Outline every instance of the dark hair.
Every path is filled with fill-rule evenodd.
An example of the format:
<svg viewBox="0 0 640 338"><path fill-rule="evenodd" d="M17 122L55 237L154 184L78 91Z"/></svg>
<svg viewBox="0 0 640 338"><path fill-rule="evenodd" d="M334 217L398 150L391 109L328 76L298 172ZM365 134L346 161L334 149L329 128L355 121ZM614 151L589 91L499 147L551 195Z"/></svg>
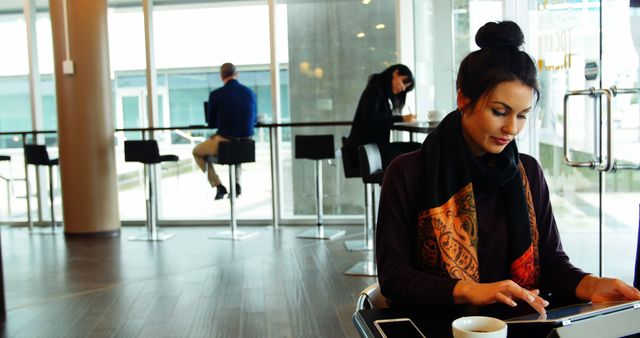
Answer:
<svg viewBox="0 0 640 338"><path fill-rule="evenodd" d="M397 108L402 109L404 106L406 98L406 93L414 89L415 81L412 72L408 67L402 64L397 64L390 66L382 72L373 74L369 78L368 85L374 85L382 88L387 95L391 100L393 104L393 108ZM392 91L392 85L393 73L397 70L399 75L408 77L403 81L409 84L403 92L394 95Z"/></svg>
<svg viewBox="0 0 640 338"><path fill-rule="evenodd" d="M533 89L536 96L536 103L539 98L539 91L536 65L530 56L519 48L524 44L524 34L517 24L511 21L504 21L500 22L490 22L481 27L476 34L475 41L480 49L469 54L465 57L460 66L455 87L461 91L463 95L470 99L468 107L473 107L482 96L492 91L502 82L517 80Z"/></svg>
<svg viewBox="0 0 640 338"><path fill-rule="evenodd" d="M225 79L232 76L236 75L237 71L235 66L231 63L225 63L220 66L220 75L222 79Z"/></svg>

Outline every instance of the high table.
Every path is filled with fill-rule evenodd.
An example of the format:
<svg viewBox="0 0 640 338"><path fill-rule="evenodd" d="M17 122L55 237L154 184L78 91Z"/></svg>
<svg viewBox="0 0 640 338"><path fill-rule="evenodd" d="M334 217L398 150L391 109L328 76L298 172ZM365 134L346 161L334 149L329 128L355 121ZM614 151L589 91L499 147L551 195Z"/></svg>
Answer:
<svg viewBox="0 0 640 338"><path fill-rule="evenodd" d="M578 337L640 337L640 310L631 309L603 315L580 321L575 322L568 326L556 328L530 325L522 326L508 325L508 337L528 338L541 337L565 337L569 338ZM452 337L451 324L457 317L443 312L427 311L423 312L389 308L385 309L377 309L357 310L352 317L353 323L362 338L383 338L374 325L375 320L383 319L410 318L427 338Z"/></svg>
<svg viewBox="0 0 640 338"><path fill-rule="evenodd" d="M427 338L448 338L452 337L451 323L461 315L452 314L446 311L419 311L387 308L389 309L370 309L357 311L353 314L352 319L355 327L363 338L382 338L382 336L374 325L374 321L381 319L410 318L413 322ZM541 337L545 337L551 332L552 328L525 329L508 327L508 337L528 338Z"/></svg>
<svg viewBox="0 0 640 338"><path fill-rule="evenodd" d="M433 131L437 126L440 122L434 122L417 121L413 122L398 122L394 123L391 129L401 131L406 131L410 133L410 141L414 143L414 133L420 133L427 134Z"/></svg>

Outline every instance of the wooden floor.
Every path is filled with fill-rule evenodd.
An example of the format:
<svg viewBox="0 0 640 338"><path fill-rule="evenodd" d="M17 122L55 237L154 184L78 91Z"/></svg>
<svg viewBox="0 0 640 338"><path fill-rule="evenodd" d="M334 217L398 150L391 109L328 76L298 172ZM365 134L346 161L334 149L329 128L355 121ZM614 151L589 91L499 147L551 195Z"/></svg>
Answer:
<svg viewBox="0 0 640 338"><path fill-rule="evenodd" d="M308 227L287 226L275 232L271 228L241 227L241 231L254 229L260 234L244 241L209 240L208 236L226 228L210 227L183 227L162 229L177 235L166 242L128 242L128 237L140 233L140 228L123 228L122 237L110 239L70 239L60 235L30 235L25 228L2 227L1 231L7 310L7 320L0 332L6 337L359 337L352 324L351 319L357 294L367 285L374 282L375 278L346 276L342 273L357 262L371 256L370 252L348 252L342 243L347 239L362 239L362 226L342 226L348 233L344 237L330 241L295 238L295 234Z"/></svg>

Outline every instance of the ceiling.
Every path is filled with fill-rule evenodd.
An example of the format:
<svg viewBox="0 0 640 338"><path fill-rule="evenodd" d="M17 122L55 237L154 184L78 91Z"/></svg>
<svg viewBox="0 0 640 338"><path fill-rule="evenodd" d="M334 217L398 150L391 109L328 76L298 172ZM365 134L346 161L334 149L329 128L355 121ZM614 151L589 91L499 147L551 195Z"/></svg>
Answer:
<svg viewBox="0 0 640 338"><path fill-rule="evenodd" d="M238 2L257 2L256 0L251 1L241 0L182 0L184 1L176 0L154 0L154 5L179 4L211 3L216 3L225 2L229 3ZM24 0L0 0L0 13L21 13L23 9ZM108 0L109 7L133 7L142 5L142 0ZM46 10L49 6L49 0L34 0L38 10ZM262 2L266 3L266 0L258 1Z"/></svg>
<svg viewBox="0 0 640 338"><path fill-rule="evenodd" d="M192 4L213 3L222 4L220 3L235 4L241 3L244 4L267 4L269 0L153 0L154 5L185 5ZM23 9L24 0L0 0L0 14L15 13L22 13ZM110 7L138 7L142 5L142 0L107 0ZM316 2L327 3L344 2L361 1L359 0L277 0L276 3L281 4L304 3L311 3ZM49 6L49 0L33 0L35 3L38 11L46 11ZM86 1L84 0L75 0L78 1Z"/></svg>

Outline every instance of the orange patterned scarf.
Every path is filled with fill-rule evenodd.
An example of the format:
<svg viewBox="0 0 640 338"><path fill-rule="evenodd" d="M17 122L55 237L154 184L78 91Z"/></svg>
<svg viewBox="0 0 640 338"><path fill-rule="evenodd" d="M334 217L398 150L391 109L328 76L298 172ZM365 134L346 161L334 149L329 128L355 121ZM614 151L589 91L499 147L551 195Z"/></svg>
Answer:
<svg viewBox="0 0 640 338"><path fill-rule="evenodd" d="M434 132L429 135L422 148L426 161L426 177L423 189L428 193L424 200L424 207L418 216L418 261L422 269L428 272L457 279L479 282L478 241L478 229L472 179L470 173L469 154L461 134L460 113L456 111L445 118ZM524 168L519 160L516 146L513 141L499 156L497 162L506 168L493 177L504 185L503 191L510 195L505 199L510 203L505 206L509 230L509 252L511 279L523 287L532 289L537 287L539 275L538 249L538 235L535 215L529 183Z"/></svg>

